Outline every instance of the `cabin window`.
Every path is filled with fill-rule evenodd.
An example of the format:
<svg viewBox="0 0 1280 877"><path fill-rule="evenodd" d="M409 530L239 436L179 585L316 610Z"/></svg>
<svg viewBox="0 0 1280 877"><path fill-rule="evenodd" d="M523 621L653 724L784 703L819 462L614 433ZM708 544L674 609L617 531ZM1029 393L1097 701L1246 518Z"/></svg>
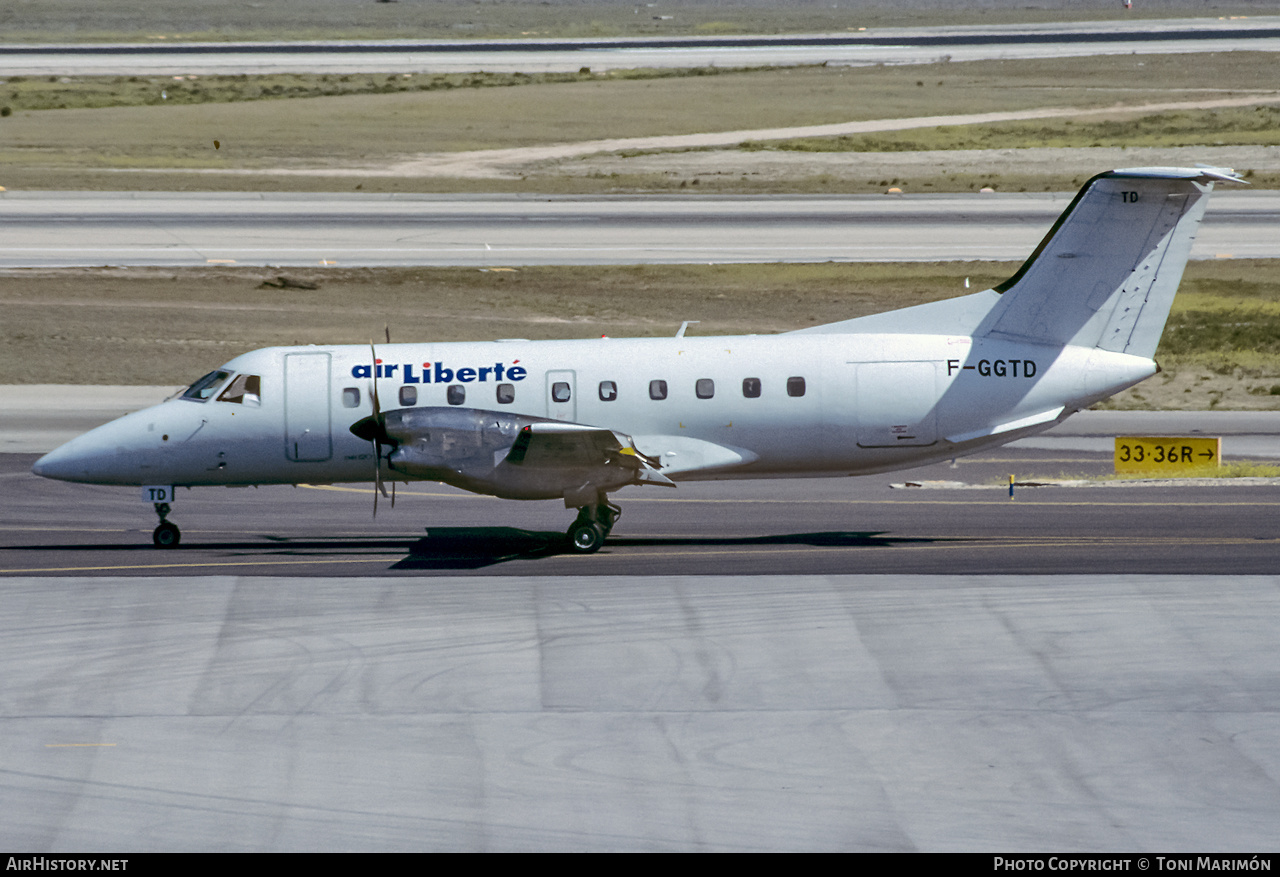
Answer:
<svg viewBox="0 0 1280 877"><path fill-rule="evenodd" d="M788 396L795 397L801 397L805 395L806 389L805 377L789 377L787 381L787 390Z"/></svg>
<svg viewBox="0 0 1280 877"><path fill-rule="evenodd" d="M215 371L207 374L191 385L180 398L198 402L204 402L212 398L218 387L231 375L227 371Z"/></svg>
<svg viewBox="0 0 1280 877"><path fill-rule="evenodd" d="M698 379L696 383L696 394L699 399L711 399L714 395L714 381L711 379Z"/></svg>
<svg viewBox="0 0 1280 877"><path fill-rule="evenodd" d="M753 377L743 379L742 388L742 393L745 398L759 398L761 394L761 379Z"/></svg>
<svg viewBox="0 0 1280 877"><path fill-rule="evenodd" d="M571 395L570 384L567 382L560 381L553 383L551 393L552 401L558 403L564 403L570 401Z"/></svg>
<svg viewBox="0 0 1280 877"><path fill-rule="evenodd" d="M461 405L465 403L465 389L462 385L456 384L447 386L447 402L451 405Z"/></svg>
<svg viewBox="0 0 1280 877"><path fill-rule="evenodd" d="M218 398L219 401L246 405L250 407L261 407L260 392L261 376L243 374L236 377L221 394Z"/></svg>
<svg viewBox="0 0 1280 877"><path fill-rule="evenodd" d="M417 388L413 386L402 386L399 391L399 401L402 406L411 407L417 405Z"/></svg>
<svg viewBox="0 0 1280 877"><path fill-rule="evenodd" d="M617 389L615 381L601 381L599 385L599 397L601 401L609 402L617 400Z"/></svg>
<svg viewBox="0 0 1280 877"><path fill-rule="evenodd" d="M359 388L348 387L343 389L342 394L342 404L344 408L353 409L359 407L361 395Z"/></svg>
<svg viewBox="0 0 1280 877"><path fill-rule="evenodd" d="M649 384L649 395L652 400L663 400L667 398L668 389L666 380L652 380Z"/></svg>
<svg viewBox="0 0 1280 877"><path fill-rule="evenodd" d="M514 388L514 384L508 383L497 384L496 393L496 401L500 404L510 404L514 402L515 395Z"/></svg>

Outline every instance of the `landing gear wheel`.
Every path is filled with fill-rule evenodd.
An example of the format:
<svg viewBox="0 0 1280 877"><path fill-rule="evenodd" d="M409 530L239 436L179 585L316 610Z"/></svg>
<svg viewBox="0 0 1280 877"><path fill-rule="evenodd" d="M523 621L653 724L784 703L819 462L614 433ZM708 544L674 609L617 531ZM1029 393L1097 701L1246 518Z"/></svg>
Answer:
<svg viewBox="0 0 1280 877"><path fill-rule="evenodd" d="M153 532L153 543L158 548L171 548L176 546L180 543L181 534L179 529L175 524L165 521L158 525Z"/></svg>
<svg viewBox="0 0 1280 877"><path fill-rule="evenodd" d="M587 554L597 552L605 541L606 533L603 527L593 521L580 519L575 521L568 531L569 542L572 549L575 553Z"/></svg>

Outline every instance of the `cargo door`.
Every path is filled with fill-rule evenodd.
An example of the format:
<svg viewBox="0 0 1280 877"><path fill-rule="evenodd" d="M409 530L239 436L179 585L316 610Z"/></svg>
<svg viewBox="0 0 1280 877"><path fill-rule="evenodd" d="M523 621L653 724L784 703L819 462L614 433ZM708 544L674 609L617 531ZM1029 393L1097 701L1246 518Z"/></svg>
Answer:
<svg viewBox="0 0 1280 877"><path fill-rule="evenodd" d="M879 362L856 364L856 388L857 444L863 447L892 447L930 445L936 441L937 367L934 362Z"/></svg>

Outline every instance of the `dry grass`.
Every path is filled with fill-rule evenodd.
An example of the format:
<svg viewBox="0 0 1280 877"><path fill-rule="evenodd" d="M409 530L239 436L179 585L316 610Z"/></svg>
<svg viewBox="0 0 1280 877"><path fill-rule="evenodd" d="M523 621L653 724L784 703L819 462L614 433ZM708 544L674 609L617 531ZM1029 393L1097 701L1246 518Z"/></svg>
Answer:
<svg viewBox="0 0 1280 877"><path fill-rule="evenodd" d="M49 110L19 110L0 120L0 184L13 188L342 190L358 184L348 179L221 173L247 169L351 167L374 169L360 184L365 191L509 191L590 192L663 190L679 184L657 174L633 178L539 175L534 181L412 179L377 175L376 170L423 153L526 146L607 138L797 126L876 118L921 116L1068 105L1085 107L1223 96L1274 88L1274 57L1260 53L1200 54L1192 66L1181 56L1131 56L869 68L788 68L644 79L605 75L506 87L473 87L287 99L285 86L246 81L237 89L208 87L212 102ZM719 191L822 191L828 181L802 176L759 184L742 178L708 181ZM142 83L120 83L121 101L139 101L139 87L154 97L165 84L159 78ZM1214 118L1188 120L1187 143L1213 138ZM343 86L377 91L389 87L385 77L357 77ZM1030 134L1015 130L996 135L996 141L1016 146ZM941 192L966 187L941 176L926 187ZM80 83L94 101L103 100L102 82ZM1017 188L1043 189L1049 179L1014 183ZM266 97L218 102L217 94ZM328 87L314 77L308 88Z"/></svg>

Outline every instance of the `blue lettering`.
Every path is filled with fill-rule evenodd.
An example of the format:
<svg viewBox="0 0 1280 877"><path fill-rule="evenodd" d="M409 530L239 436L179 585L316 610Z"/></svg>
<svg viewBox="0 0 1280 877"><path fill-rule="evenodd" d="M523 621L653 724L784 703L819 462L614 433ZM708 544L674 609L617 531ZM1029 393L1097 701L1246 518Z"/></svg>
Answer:
<svg viewBox="0 0 1280 877"><path fill-rule="evenodd" d="M445 366L443 362L422 362L420 371L415 363L383 364L381 360L376 360L374 365L354 365L351 369L351 377L367 379L372 378L394 379L399 371L401 381L406 384L447 384L456 381L462 383L497 381L522 381L529 375L527 369L521 366L507 366L502 362L495 363L491 366L451 368Z"/></svg>

